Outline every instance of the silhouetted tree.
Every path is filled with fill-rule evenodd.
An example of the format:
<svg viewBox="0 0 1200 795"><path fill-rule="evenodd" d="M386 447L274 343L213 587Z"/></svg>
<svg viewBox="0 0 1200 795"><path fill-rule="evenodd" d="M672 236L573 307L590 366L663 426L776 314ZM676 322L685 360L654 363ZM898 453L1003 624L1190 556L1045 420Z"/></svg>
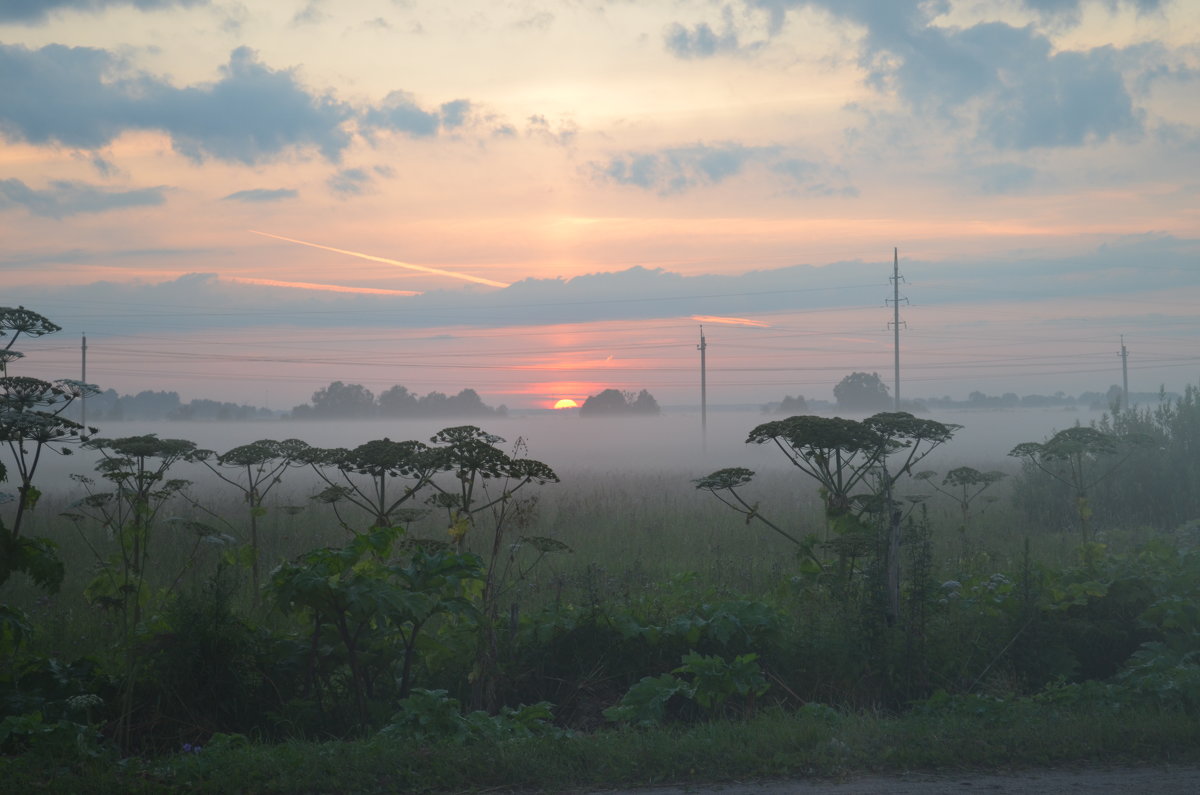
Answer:
<svg viewBox="0 0 1200 795"><path fill-rule="evenodd" d="M833 391L839 408L849 411L862 412L873 412L888 409L891 403L887 387L877 373L854 372L845 377L835 386Z"/></svg>
<svg viewBox="0 0 1200 795"><path fill-rule="evenodd" d="M806 399L801 395L793 396L785 396L782 401L777 404L773 403L765 404L762 408L763 413L768 414L775 413L793 415L807 414L808 406Z"/></svg>
<svg viewBox="0 0 1200 795"><path fill-rule="evenodd" d="M381 393L378 397L379 413L385 417L403 417L416 415L418 408L418 397L404 386L395 385Z"/></svg>
<svg viewBox="0 0 1200 795"><path fill-rule="evenodd" d="M580 416L614 416L638 414L643 415L656 415L662 412L657 402L649 392L643 389L636 396L631 392L624 392L614 389L607 389L596 395L589 396L580 409Z"/></svg>
<svg viewBox="0 0 1200 795"><path fill-rule="evenodd" d="M661 409L655 398L646 390L644 389L639 392L637 396L630 405L632 413L652 415L656 415L661 413Z"/></svg>
<svg viewBox="0 0 1200 795"><path fill-rule="evenodd" d="M313 394L311 415L315 418L349 418L368 417L374 414L375 400L373 393L360 384L346 384L341 381L335 381L328 386L319 390Z"/></svg>

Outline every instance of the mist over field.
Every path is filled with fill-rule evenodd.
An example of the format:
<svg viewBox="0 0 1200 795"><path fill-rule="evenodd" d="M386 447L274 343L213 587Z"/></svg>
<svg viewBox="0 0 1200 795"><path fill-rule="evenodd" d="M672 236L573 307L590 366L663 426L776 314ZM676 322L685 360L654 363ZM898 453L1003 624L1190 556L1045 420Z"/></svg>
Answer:
<svg viewBox="0 0 1200 795"><path fill-rule="evenodd" d="M744 443L753 427L779 417L758 412L714 411L708 415L707 443L703 442L699 413L669 412L653 417L611 418L585 418L566 412L458 421L435 420L251 421L232 423L210 422L102 422L98 437L115 438L153 433L162 438L183 438L218 453L261 439L297 438L317 447L353 447L375 439L428 441L435 432L452 425L473 424L506 440L496 445L510 454L519 439L526 448L520 455L544 462L557 472L568 487L597 473L654 473L690 480L722 467L744 467L763 472L792 469L775 446ZM934 411L922 417L964 426L926 461L931 469L968 465L983 469L1009 469L1017 463L1006 454L1020 441L1040 441L1058 430L1100 419L1102 412L1059 408L1054 409ZM72 456L54 457L44 463L47 492L71 487L64 479L67 473L90 474L96 455L81 448ZM201 484L209 480L204 467L179 465ZM288 483L298 483L310 478L303 469L286 473Z"/></svg>

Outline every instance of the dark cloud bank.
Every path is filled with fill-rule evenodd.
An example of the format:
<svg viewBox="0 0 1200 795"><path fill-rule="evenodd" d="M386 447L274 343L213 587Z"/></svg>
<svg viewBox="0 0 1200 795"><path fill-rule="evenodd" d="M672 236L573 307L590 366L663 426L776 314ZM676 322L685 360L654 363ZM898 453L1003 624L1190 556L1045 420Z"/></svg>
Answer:
<svg viewBox="0 0 1200 795"><path fill-rule="evenodd" d="M976 137L1000 150L1021 151L1037 148L1073 147L1121 136L1138 136L1144 131L1144 116L1136 108L1121 69L1121 51L1108 46L1079 50L1056 50L1048 37L1030 25L1018 27L1001 22L984 22L960 29L932 24L945 3L908 0L742 0L745 7L766 14L770 37L784 34L791 11L812 8L864 31L857 56L871 86L895 92L911 112L973 123ZM747 53L763 43L740 44L739 33L727 9L717 30L704 22L689 29L675 23L664 34L664 48L685 60ZM1024 0L1023 6L1053 25L1068 25L1078 21L1083 0ZM1158 0L1107 0L1111 8L1127 2L1141 13L1157 12L1163 4Z"/></svg>
<svg viewBox="0 0 1200 795"><path fill-rule="evenodd" d="M880 307L890 294L891 262L841 262L819 267L802 265L730 275L685 276L659 269L635 268L563 279L525 279L499 291L470 287L406 297L321 292L227 282L212 274L196 273L165 282L96 283L80 287L10 289L5 301L34 307L63 325L76 325L95 332L123 333L268 326L434 328L449 325L492 327L597 321L687 317L694 314L735 316L854 307ZM1078 257L959 264L901 261L906 291L914 307L999 301L1051 301L1087 297L1120 297L1144 291L1193 287L1200 241L1149 235L1128 238Z"/></svg>
<svg viewBox="0 0 1200 795"><path fill-rule="evenodd" d="M431 109L422 108L410 93L395 90L378 105L358 108L303 85L294 69L274 69L260 61L254 50L244 46L234 49L215 82L178 88L161 78L136 69L120 55L103 49L52 44L36 49L0 43L0 137L40 145L60 145L85 150L103 149L126 131L155 130L168 134L176 151L195 162L214 159L254 166L293 150L313 148L331 162L337 163L357 130L370 140L382 131L420 138L460 132L474 119L477 108L467 99L454 99Z"/></svg>

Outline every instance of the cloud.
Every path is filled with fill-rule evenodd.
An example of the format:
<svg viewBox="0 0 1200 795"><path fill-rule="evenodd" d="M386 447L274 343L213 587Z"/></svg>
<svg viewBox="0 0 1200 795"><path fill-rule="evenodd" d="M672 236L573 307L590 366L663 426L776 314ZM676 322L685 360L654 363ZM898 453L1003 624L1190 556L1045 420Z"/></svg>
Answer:
<svg viewBox="0 0 1200 795"><path fill-rule="evenodd" d="M327 19L327 15L319 6L319 2L310 2L305 7L295 13L292 19L292 24L298 26L309 24L318 24Z"/></svg>
<svg viewBox="0 0 1200 795"><path fill-rule="evenodd" d="M438 112L425 110L420 107L411 93L397 90L390 93L378 107L370 109L363 115L362 120L367 127L405 133L414 137L428 137L436 135L441 124L441 118Z"/></svg>
<svg viewBox="0 0 1200 795"><path fill-rule="evenodd" d="M376 131L386 131L404 134L414 138L431 138L448 133L456 134L470 130L494 135L496 123L515 134L515 129L488 113L482 111L479 105L464 97L445 102L435 107L423 107L410 92L398 90L390 93L378 106L367 109L360 114L360 128L369 140Z"/></svg>
<svg viewBox="0 0 1200 795"><path fill-rule="evenodd" d="M372 178L365 170L358 168L348 168L340 171L327 180L328 187L333 191L344 196L355 196L362 195L370 184Z"/></svg>
<svg viewBox="0 0 1200 795"><path fill-rule="evenodd" d="M294 69L274 69L260 61L255 51L243 46L232 51L216 82L177 87L156 76L135 70L125 58L109 50L53 44L37 49L0 44L0 138L40 145L60 145L87 151L102 149L128 131L153 130L168 134L176 151L196 163L212 159L254 166L297 151L317 150L330 162L337 163L352 140L352 121L368 141L374 131L390 131L421 138L475 129L484 135L515 132L512 126L483 112L469 99L457 98L426 109L407 91L392 91L379 105L356 109L329 94L314 92L301 84ZM540 115L530 119L530 131L557 144L569 144L577 131L567 122L554 129Z"/></svg>
<svg viewBox="0 0 1200 795"><path fill-rule="evenodd" d="M536 114L527 117L527 135L544 140L549 143L561 146L570 146L574 141L578 133L577 125L569 121L559 121L556 129L544 115ZM505 136L516 133L510 125L502 123L493 130L493 136Z"/></svg>
<svg viewBox="0 0 1200 795"><path fill-rule="evenodd" d="M667 49L677 57L687 59L712 57L720 53L734 52L738 51L738 37L736 31L727 26L721 34L715 33L708 23L697 23L691 30L678 23L671 24L664 34L664 42Z"/></svg>
<svg viewBox="0 0 1200 795"><path fill-rule="evenodd" d="M315 146L327 159L336 162L351 139L341 124L352 115L349 107L329 97L312 95L298 83L292 70L273 70L259 62L254 51L245 46L234 50L217 83L199 88L169 89L158 92L157 101L150 106L152 124L168 130L178 151L197 161L209 156L251 165L294 147Z"/></svg>
<svg viewBox="0 0 1200 795"><path fill-rule="evenodd" d="M1074 23L1079 21L1085 0L1021 0L1021 5L1043 17ZM1127 0L1124 4L1134 6L1140 15L1160 10L1164 4L1164 0ZM1117 0L1106 0L1105 4L1111 9L1116 9L1122 3Z"/></svg>
<svg viewBox="0 0 1200 795"><path fill-rule="evenodd" d="M1162 145L1168 147L1176 153L1200 154L1200 127L1190 125L1174 123L1164 123L1154 130L1156 140Z"/></svg>
<svg viewBox="0 0 1200 795"><path fill-rule="evenodd" d="M246 189L224 196L222 200L255 203L274 202L298 197L298 192L294 189Z"/></svg>
<svg viewBox="0 0 1200 795"><path fill-rule="evenodd" d="M123 191L100 187L76 181L52 181L46 190L32 189L19 179L0 179L0 210L16 207L23 207L33 215L57 219L79 214L104 212L132 207L162 205L165 201L163 186Z"/></svg>
<svg viewBox="0 0 1200 795"><path fill-rule="evenodd" d="M544 31L549 29L553 24L555 20L554 14L548 11L542 10L531 14L519 20L515 24L516 27L522 29L534 29Z"/></svg>
<svg viewBox="0 0 1200 795"><path fill-rule="evenodd" d="M112 249L100 251L77 248L52 250L34 254L24 254L17 256L0 256L0 268L28 268L36 265L40 272L50 272L63 266L127 264L131 261L148 263L151 268L167 259L192 259L200 261L210 261L212 257L228 255L228 250L205 247L179 248L157 248Z"/></svg>
<svg viewBox="0 0 1200 795"><path fill-rule="evenodd" d="M656 191L662 195L678 194L697 187L717 184L740 173L748 162L760 159L777 151L772 148L746 146L735 143L725 143L713 146L700 144L688 147L668 148L655 152L629 153L611 158L607 163L595 166L602 177L621 185L629 185Z"/></svg>
<svg viewBox="0 0 1200 795"><path fill-rule="evenodd" d="M1004 43L987 53L993 57L989 84L978 93L985 98L984 109L979 113L980 133L999 149L1025 150L1037 147L1075 147L1125 134L1139 134L1142 130L1142 114L1136 111L1121 74L1114 66L1113 49L1106 47L1081 52L1064 51L1051 54L1048 40L1023 30L1029 39L1009 49ZM970 29L962 34L965 38L976 29Z"/></svg>
<svg viewBox="0 0 1200 795"><path fill-rule="evenodd" d="M56 143L92 150L108 144L133 123L138 105L134 86L114 79L120 60L106 51L87 47L70 47L54 44L35 50L0 44L0 73L6 76L0 84L0 131L8 138L37 144Z"/></svg>
<svg viewBox="0 0 1200 795"><path fill-rule="evenodd" d="M984 194L997 195L1023 192L1032 184L1037 173L1035 169L1024 165L1011 163L995 163L977 166L970 169L969 173L976 178L979 190Z"/></svg>
<svg viewBox="0 0 1200 795"><path fill-rule="evenodd" d="M44 23L53 13L74 11L97 13L112 8L124 6L131 6L143 11L208 5L209 0L4 0L0 5L0 23L35 24Z"/></svg>
<svg viewBox="0 0 1200 795"><path fill-rule="evenodd" d="M6 138L38 144L56 143L91 150L107 145L127 130L145 129L166 131L178 152L198 162L208 157L251 165L270 159L291 148L315 147L335 163L351 138L342 125L351 115L351 109L327 96L313 95L301 86L292 70L273 70L259 62L253 50L243 47L234 50L217 83L180 88L143 73L131 73L124 61L108 51L93 48L50 45L34 51L21 46L0 45L0 71L6 78L0 85L0 131Z"/></svg>
<svg viewBox="0 0 1200 795"><path fill-rule="evenodd" d="M109 160L99 154L93 154L90 159L91 164L102 177L112 177L116 172L116 166Z"/></svg>
<svg viewBox="0 0 1200 795"><path fill-rule="evenodd" d="M866 0L745 0L750 6L766 13L773 33L780 33L789 10L805 7L817 8L866 30L858 57L871 86L894 92L914 113L933 114L950 124L969 123L979 138L1000 149L1021 151L1036 148L1075 147L1120 136L1135 136L1143 132L1142 114L1135 108L1115 56L1118 51L1110 47L1061 51L1032 26L1017 27L1001 22L983 22L963 29L932 24L943 4L904 0L874 3ZM1045 0L1034 4L1047 13L1070 13L1079 3ZM1140 9L1158 8L1155 2L1137 3Z"/></svg>
<svg viewBox="0 0 1200 795"><path fill-rule="evenodd" d="M590 163L594 177L603 181L655 191L663 196L675 195L699 188L717 185L743 173L751 165L761 167L782 180L787 192L826 195L857 195L857 191L846 183L845 174L808 159L797 157L784 147L746 145L735 142L724 142L716 144L697 144L690 146L665 148L657 151L628 152L610 157L606 162Z"/></svg>
<svg viewBox="0 0 1200 795"><path fill-rule="evenodd" d="M456 129L464 125L472 108L472 103L465 99L459 99L444 103L440 107L442 125L447 129Z"/></svg>

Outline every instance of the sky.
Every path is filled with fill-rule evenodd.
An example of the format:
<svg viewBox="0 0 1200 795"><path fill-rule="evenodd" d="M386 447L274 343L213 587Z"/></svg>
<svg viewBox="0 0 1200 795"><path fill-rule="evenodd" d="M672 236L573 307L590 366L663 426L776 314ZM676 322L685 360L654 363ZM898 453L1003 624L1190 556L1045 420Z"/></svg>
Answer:
<svg viewBox="0 0 1200 795"><path fill-rule="evenodd" d="M88 381L126 393L153 388L286 410L333 380L427 392L475 388L490 405L537 409L611 388L651 391L663 405L698 405L699 334L704 328L710 404L761 403L799 394L823 400L849 371L875 372L894 383L894 296L900 295L901 397L1102 391L1121 380L1121 341L1127 346L1131 390L1179 390L1200 378L1200 20L1200 4L1189 0L537 0L436 2L420 0L0 0L0 305L26 305L63 326L61 334L16 345L26 354L9 372L47 377L78 376L81 334L88 334Z"/></svg>

